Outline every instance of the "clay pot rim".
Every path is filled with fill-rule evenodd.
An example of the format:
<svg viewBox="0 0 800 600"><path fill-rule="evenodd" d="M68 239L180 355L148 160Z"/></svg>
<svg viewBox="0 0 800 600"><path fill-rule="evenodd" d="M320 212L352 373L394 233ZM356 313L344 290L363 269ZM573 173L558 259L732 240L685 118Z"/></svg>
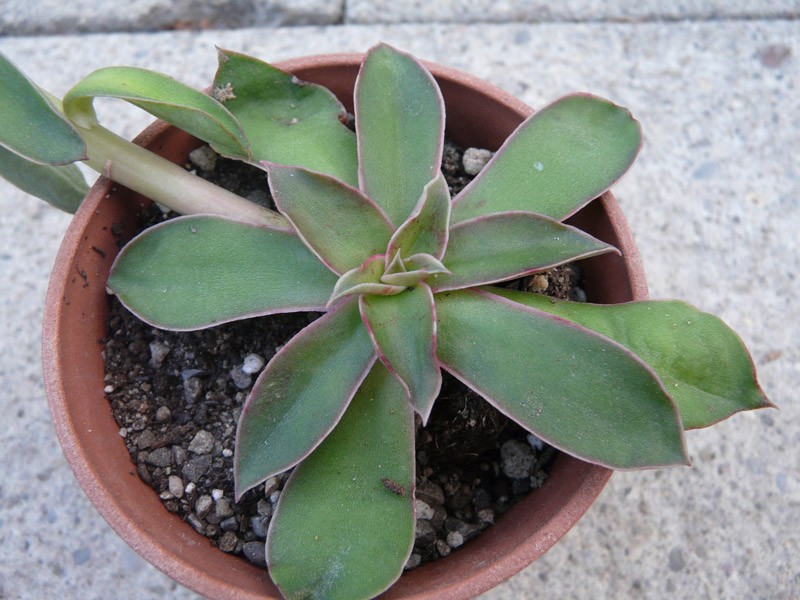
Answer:
<svg viewBox="0 0 800 600"><path fill-rule="evenodd" d="M135 551L166 574L185 586L209 597L254 599L268 596L237 587L196 568L183 557L168 550L148 533L137 520L124 512L121 501L106 488L94 464L95 460L81 443L77 424L70 417L57 350L62 344L62 300L66 293L68 270L74 260L84 229L102 200L111 190L112 183L101 176L92 188L68 229L58 253L48 288L44 317L42 350L45 386L55 429L65 455L82 488L106 521ZM501 583L517 573L547 551L576 523L598 496L611 476L611 470L585 463L583 487L573 495L530 537L494 562L475 570L467 576L438 588L412 591L410 595L403 595L406 574L386 593L387 597L452 599L472 597ZM608 191L602 198L603 206L618 235L633 299L647 299L647 291L641 262L630 231L619 207ZM469 87L523 118L533 112L531 108L507 92L479 78L448 67L425 62L437 80ZM363 54L348 53L300 57L275 64L288 71L328 67L350 69L361 62ZM136 144L147 145L171 126L157 120L135 139ZM208 545L211 552L220 551Z"/></svg>

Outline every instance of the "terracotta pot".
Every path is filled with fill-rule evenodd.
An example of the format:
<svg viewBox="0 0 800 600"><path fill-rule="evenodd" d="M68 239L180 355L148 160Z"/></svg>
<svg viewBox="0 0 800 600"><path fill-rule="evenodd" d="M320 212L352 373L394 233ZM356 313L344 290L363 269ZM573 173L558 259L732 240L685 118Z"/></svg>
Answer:
<svg viewBox="0 0 800 600"><path fill-rule="evenodd" d="M156 493L139 479L104 395L104 366L101 356L108 305L105 287L107 272L118 250L119 232L125 240L135 233L137 206L147 200L100 177L72 222L60 249L49 286L44 319L43 348L45 384L55 428L65 454L84 491L113 529L139 554L181 584L211 598L279 598L266 572L239 557L222 553L177 516L166 511ZM606 484L612 472L559 453L545 486L532 492L480 536L446 558L406 573L384 596L388 598L426 598L439 600L472 597L511 577L551 548L582 516ZM495 149L532 110L509 94L479 79L445 67L428 65L440 84L447 106L447 136L458 144ZM582 262L589 301L615 303L648 297L639 255L620 209L609 192L572 217L569 221L622 250L622 257L608 254ZM279 65L304 79L330 87L352 112L352 91L361 56L352 54L311 57L287 61ZM184 163L198 140L159 121L141 133L136 142L178 163Z"/></svg>

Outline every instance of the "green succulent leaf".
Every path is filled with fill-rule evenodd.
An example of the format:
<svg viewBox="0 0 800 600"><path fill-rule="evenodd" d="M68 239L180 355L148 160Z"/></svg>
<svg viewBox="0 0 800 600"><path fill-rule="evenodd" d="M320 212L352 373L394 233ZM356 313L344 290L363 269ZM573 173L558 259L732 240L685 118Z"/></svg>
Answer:
<svg viewBox="0 0 800 600"><path fill-rule="evenodd" d="M291 223L314 254L332 270L340 275L360 266L370 256L383 254L394 229L380 207L358 190L333 177L298 167L264 163L268 171L269 183L277 207Z"/></svg>
<svg viewBox="0 0 800 600"><path fill-rule="evenodd" d="M443 175L440 173L426 185L420 198L410 217L399 227L390 240L387 251L387 260L401 252L406 257L419 253L429 254L441 261L447 247L451 202L448 187Z"/></svg>
<svg viewBox="0 0 800 600"><path fill-rule="evenodd" d="M76 130L52 105L38 88L1 53L0 54L0 141L1 146L30 161L45 165L62 165L86 159L86 150L84 142Z"/></svg>
<svg viewBox="0 0 800 600"><path fill-rule="evenodd" d="M89 189L79 169L74 165L53 166L34 163L0 146L0 175L25 192L40 198L60 209L70 213L75 213Z"/></svg>
<svg viewBox="0 0 800 600"><path fill-rule="evenodd" d="M634 161L641 147L641 132L638 122L634 120L628 110L596 97L583 94L574 94L558 100L534 114L520 125L476 178L454 199L452 221L456 223L491 213L522 210L535 212L560 221L572 214L589 201L600 195L620 179Z"/></svg>
<svg viewBox="0 0 800 600"><path fill-rule="evenodd" d="M360 311L379 356L388 369L396 376L406 390L411 404L426 423L441 386L441 374L436 357L436 317L433 295L429 286L420 282L416 287L390 297L363 295L359 298Z"/></svg>
<svg viewBox="0 0 800 600"><path fill-rule="evenodd" d="M343 123L347 111L334 95L324 87L299 80L292 75L254 58L226 50L219 50L219 65L212 93L239 121L247 133L253 160L300 166L334 176L353 186L358 186L356 135Z"/></svg>
<svg viewBox="0 0 800 600"><path fill-rule="evenodd" d="M270 525L266 548L270 576L286 598L341 600L375 597L390 586L400 575L413 546L415 525L413 501L414 471L414 437L413 416L402 387L379 362L375 364L339 424L315 451L294 470L283 491Z"/></svg>
<svg viewBox="0 0 800 600"><path fill-rule="evenodd" d="M160 73L133 67L108 67L93 72L73 87L63 98L64 113L77 124L89 128L97 123L92 103L95 96L110 97L124 100L210 144L217 152L227 156L249 158L250 154L248 142L239 122L221 103L203 93Z"/></svg>
<svg viewBox="0 0 800 600"><path fill-rule="evenodd" d="M272 359L257 380L243 408L237 429L234 468L236 498L273 475L289 469L308 456L334 428L375 361L376 356L372 343L360 317L356 298L342 302L291 339Z"/></svg>
<svg viewBox="0 0 800 600"><path fill-rule="evenodd" d="M222 217L202 215L180 217L155 226L140 234L125 246L113 264L107 285L131 311L144 321L165 329L190 330L203 328L233 320L282 312L323 310L337 278L317 260L295 234Z"/></svg>
<svg viewBox="0 0 800 600"><path fill-rule="evenodd" d="M468 290L435 295L439 329L437 355L441 365L507 415L547 442L581 459L615 469L653 468L688 463L685 452L682 427L675 405L652 370L631 352L616 342L546 313L482 291Z"/></svg>
<svg viewBox="0 0 800 600"><path fill-rule="evenodd" d="M433 77L423 65L413 57L384 44L378 44L368 52L359 72L355 90L355 110L358 144L360 189L382 207L394 225L404 223L420 198L426 184L438 175L441 163L444 131L444 105L441 93Z"/></svg>
<svg viewBox="0 0 800 600"><path fill-rule="evenodd" d="M706 427L741 411L773 406L757 383L753 362L740 338L718 318L679 301L645 301L614 305L599 305L558 301L535 294L496 288L486 288L493 293L575 323L617 341L638 356L654 370L676 403L685 429Z"/></svg>
<svg viewBox="0 0 800 600"><path fill-rule="evenodd" d="M366 260L362 265L343 274L336 283L328 303L329 306L346 295L361 294L389 295L398 294L406 289L404 285L394 285L380 281L384 265L384 255L375 255Z"/></svg>
<svg viewBox="0 0 800 600"><path fill-rule="evenodd" d="M573 227L561 224L554 220L534 213L518 212L490 214L451 226L449 242L443 263L451 273L434 275L429 282L435 292L458 289L507 280L575 260L617 250L612 246L604 243Z"/></svg>

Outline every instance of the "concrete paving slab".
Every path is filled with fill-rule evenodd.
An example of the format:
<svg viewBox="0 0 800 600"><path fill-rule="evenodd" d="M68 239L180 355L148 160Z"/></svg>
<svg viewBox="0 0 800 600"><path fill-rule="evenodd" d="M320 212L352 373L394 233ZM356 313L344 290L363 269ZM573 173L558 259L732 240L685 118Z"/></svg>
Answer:
<svg viewBox="0 0 800 600"><path fill-rule="evenodd" d="M39 84L59 95L89 70L110 64L129 64L161 70L198 87L207 85L214 72L214 43L271 60L309 53L364 49L381 39L427 59L466 70L500 85L536 107L577 89L606 96L630 108L643 124L646 146L637 164L615 190L639 243L653 297L679 297L722 317L741 334L757 361L763 387L782 410L742 414L716 427L687 435L693 468L616 474L588 515L547 555L508 582L483 596L485 600L549 598L790 598L800 595L800 413L794 389L800 378L800 303L797 298L800 255L796 233L800 222L800 112L796 101L800 80L800 21L733 22L654 24L452 25L315 27L0 39L0 50L19 63ZM0 301L0 376L4 393L0 400L0 598L185 599L197 597L145 564L115 536L89 504L71 474L55 442L40 380L39 324L49 268L68 219L0 182L0 275L5 284ZM104 105L105 122L121 134L134 135L150 118Z"/></svg>
<svg viewBox="0 0 800 600"><path fill-rule="evenodd" d="M191 0L75 0L67 2L60 0L4 0L0 14L0 34L11 35L51 34L86 32L153 31L168 29L198 29L270 26L335 24L342 21L344 14L344 0L206 0L199 2Z"/></svg>
<svg viewBox="0 0 800 600"><path fill-rule="evenodd" d="M800 4L795 0L761 0L754 2L746 0L681 0L673 2L663 2L659 0L616 0L607 2L595 0L568 0L560 2L540 2L528 0L455 0L436 2L420 0L347 0L345 23L424 23L437 22L450 23L583 22L616 21L627 22L756 18L792 18L800 14Z"/></svg>

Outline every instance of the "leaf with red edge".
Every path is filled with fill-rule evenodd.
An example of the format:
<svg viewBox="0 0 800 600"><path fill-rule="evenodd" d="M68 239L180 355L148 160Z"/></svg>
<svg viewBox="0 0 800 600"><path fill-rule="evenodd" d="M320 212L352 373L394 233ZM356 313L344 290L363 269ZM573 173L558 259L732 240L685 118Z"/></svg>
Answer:
<svg viewBox="0 0 800 600"><path fill-rule="evenodd" d="M382 207L395 226L404 222L417 204L426 184L439 174L444 136L444 105L440 90L433 77L418 60L385 44L379 44L368 51L357 78L355 90L355 109L359 162L359 175L360 189Z"/></svg>
<svg viewBox="0 0 800 600"><path fill-rule="evenodd" d="M284 166L265 162L271 191L278 209L294 226L301 238L321 261L339 275L358 267L371 255L383 254L394 229L384 213L375 203L358 190L333 177L298 167Z"/></svg>
<svg viewBox="0 0 800 600"><path fill-rule="evenodd" d="M679 301L663 300L633 302L617 305L603 305L558 301L535 294L498 288L486 288L490 292L565 319L613 339L632 351L655 371L676 403L685 430L709 426L741 411L774 406L767 398L757 382L754 364L740 338L718 318Z"/></svg>
<svg viewBox="0 0 800 600"><path fill-rule="evenodd" d="M395 296L387 297L364 295L359 298L360 311L379 356L386 366L401 382L408 393L410 403L426 422L441 387L441 375L436 358L436 316L433 295L428 285L421 283L415 287Z"/></svg>
<svg viewBox="0 0 800 600"><path fill-rule="evenodd" d="M375 351L359 314L357 300L353 298L344 301L296 335L272 359L257 380L243 408L237 428L234 467L236 497L274 475L294 466L319 445L337 423L375 360Z"/></svg>
<svg viewBox="0 0 800 600"><path fill-rule="evenodd" d="M562 220L608 189L623 176L638 155L642 142L641 129L628 110L601 98L585 94L573 94L560 99L533 114L518 127L479 174L453 201L452 223L456 223L491 213L511 211L532 211L558 220Z"/></svg>
<svg viewBox="0 0 800 600"><path fill-rule="evenodd" d="M380 363L376 362L339 424L318 448L294 470L283 490L268 532L266 553L270 576L286 598L372 598L384 591L400 576L414 544L414 418L403 389Z"/></svg>
<svg viewBox="0 0 800 600"><path fill-rule="evenodd" d="M683 430L676 406L653 371L640 359L615 341L543 312L483 291L463 290L435 295L439 329L437 355L441 366L484 397L502 412L548 443L583 460L616 469L654 468L688 463L684 445Z"/></svg>
<svg viewBox="0 0 800 600"><path fill-rule="evenodd" d="M471 287L492 282L505 281L572 261L616 250L615 248L573 227L561 224L554 220L534 213L518 212L489 214L451 226L449 243L442 263L451 273L434 275L429 282L435 292Z"/></svg>

